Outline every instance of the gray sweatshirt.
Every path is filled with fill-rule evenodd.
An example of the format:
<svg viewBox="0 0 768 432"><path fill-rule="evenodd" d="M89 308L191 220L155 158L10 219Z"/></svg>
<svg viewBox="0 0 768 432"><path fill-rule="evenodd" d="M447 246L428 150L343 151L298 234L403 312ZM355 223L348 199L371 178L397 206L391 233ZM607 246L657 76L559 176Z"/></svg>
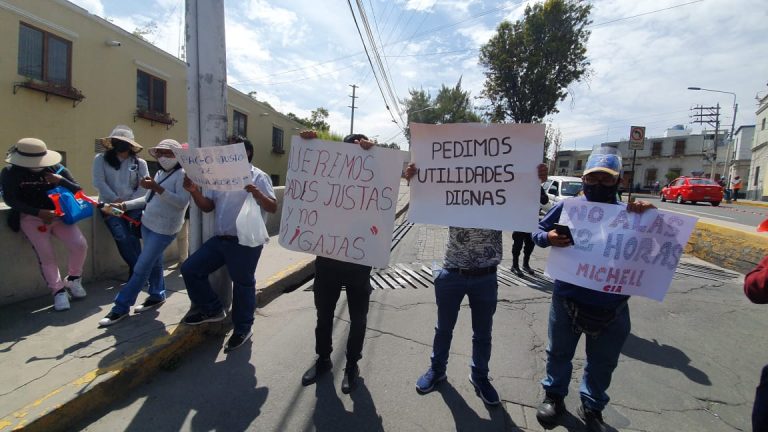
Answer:
<svg viewBox="0 0 768 432"><path fill-rule="evenodd" d="M173 235L180 231L184 221L185 213L190 201L190 193L183 188L183 182L185 174L183 169L178 169L169 175L166 171L159 170L153 179L165 189L162 194L154 193L151 199L147 204L151 191L141 188L145 195L136 199L124 202L127 210L144 208L143 216L141 221L144 226L158 234Z"/></svg>
<svg viewBox="0 0 768 432"><path fill-rule="evenodd" d="M139 180L149 175L147 164L145 160L137 157L129 157L128 159L121 161L120 169L116 170L105 161L103 152L96 155L93 164L93 183L99 194L99 201L110 203L126 201L140 197L144 195L146 191L139 187Z"/></svg>

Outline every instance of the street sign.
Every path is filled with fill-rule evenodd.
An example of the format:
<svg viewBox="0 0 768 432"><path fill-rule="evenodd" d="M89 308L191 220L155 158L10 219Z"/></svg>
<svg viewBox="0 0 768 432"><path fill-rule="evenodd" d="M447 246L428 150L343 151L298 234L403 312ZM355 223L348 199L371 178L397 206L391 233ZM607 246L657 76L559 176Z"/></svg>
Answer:
<svg viewBox="0 0 768 432"><path fill-rule="evenodd" d="M645 127L639 126L631 126L630 133L629 146L629 150L643 150L644 148Z"/></svg>

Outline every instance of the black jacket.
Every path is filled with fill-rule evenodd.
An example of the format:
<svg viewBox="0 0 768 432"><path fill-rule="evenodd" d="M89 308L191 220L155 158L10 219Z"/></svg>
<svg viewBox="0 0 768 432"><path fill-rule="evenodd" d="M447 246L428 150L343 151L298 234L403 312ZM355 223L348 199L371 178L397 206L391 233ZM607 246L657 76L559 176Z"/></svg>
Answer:
<svg viewBox="0 0 768 432"><path fill-rule="evenodd" d="M74 180L70 172L61 163L38 172L33 172L26 168L13 165L6 166L1 172L3 197L6 204L16 211L30 215L37 216L40 209L55 210L53 202L48 198L48 191L58 186L62 186L74 193L81 189L80 185ZM46 181L45 176L46 172L56 173L61 168L61 172L57 173L63 177L59 184L55 185Z"/></svg>

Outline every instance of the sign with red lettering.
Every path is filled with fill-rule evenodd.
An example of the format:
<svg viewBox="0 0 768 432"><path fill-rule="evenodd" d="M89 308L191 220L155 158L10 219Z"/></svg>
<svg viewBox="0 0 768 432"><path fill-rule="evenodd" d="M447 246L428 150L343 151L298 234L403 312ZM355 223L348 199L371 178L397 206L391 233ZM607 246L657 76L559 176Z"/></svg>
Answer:
<svg viewBox="0 0 768 432"><path fill-rule="evenodd" d="M544 124L494 124L464 123L433 125L412 123L410 127L412 161L416 164L417 172L410 180L411 200L409 210L409 219L414 222L470 228L479 228L531 232L536 228L540 201L540 182L537 175L537 165L543 160Z"/></svg>
<svg viewBox="0 0 768 432"><path fill-rule="evenodd" d="M569 225L575 244L568 247L552 247L550 252L545 271L552 278L597 291L628 295L636 295L662 301L671 283L672 277L698 218L691 216L654 209L639 213L628 212L624 205L598 203L577 199L566 199L559 223Z"/></svg>
<svg viewBox="0 0 768 432"><path fill-rule="evenodd" d="M326 141L315 139L308 140L293 136L288 164L279 238L279 243L285 248L353 263L383 268L388 266L402 166L402 156L398 150L376 147L366 150L355 144Z"/></svg>

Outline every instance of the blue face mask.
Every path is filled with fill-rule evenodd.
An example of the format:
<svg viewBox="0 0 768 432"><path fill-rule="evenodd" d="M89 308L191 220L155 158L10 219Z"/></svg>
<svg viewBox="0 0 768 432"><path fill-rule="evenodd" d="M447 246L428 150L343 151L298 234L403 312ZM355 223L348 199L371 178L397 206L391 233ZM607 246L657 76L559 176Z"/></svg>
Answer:
<svg viewBox="0 0 768 432"><path fill-rule="evenodd" d="M583 184L583 192L588 201L592 202L609 203L615 203L618 189L618 182L612 186L606 186L600 183L592 185Z"/></svg>

